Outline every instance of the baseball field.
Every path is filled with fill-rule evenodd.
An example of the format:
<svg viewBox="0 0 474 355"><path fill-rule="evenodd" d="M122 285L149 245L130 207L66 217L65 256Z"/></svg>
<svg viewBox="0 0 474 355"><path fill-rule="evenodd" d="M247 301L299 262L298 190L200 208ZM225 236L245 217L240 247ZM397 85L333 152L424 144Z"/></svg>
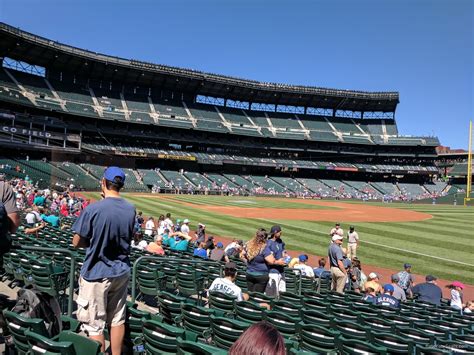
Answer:
<svg viewBox="0 0 474 355"><path fill-rule="evenodd" d="M387 204L350 201L325 201L278 198L205 196L199 195L157 195L125 193L125 197L147 216L157 216L170 212L174 219L190 218L192 231L200 222L206 224L207 234L227 238L236 238L247 240L253 236L257 228L263 227L269 230L272 225L277 224L281 225L284 232L283 237L292 256L296 256L298 251L314 255L326 255L329 241L329 231L335 222L340 222L345 232L351 224L355 226L361 239L358 255L369 272L371 265L399 271L404 263L411 263L416 274L426 275L430 273L446 280L458 280L474 285L474 207L444 205L417 205L397 203ZM99 198L98 193L86 193L86 197Z"/></svg>

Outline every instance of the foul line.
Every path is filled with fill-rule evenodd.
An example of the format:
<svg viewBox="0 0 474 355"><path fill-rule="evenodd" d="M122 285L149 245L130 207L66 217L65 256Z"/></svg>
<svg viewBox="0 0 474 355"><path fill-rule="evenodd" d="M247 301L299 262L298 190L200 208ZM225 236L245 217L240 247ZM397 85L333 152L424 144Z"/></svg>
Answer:
<svg viewBox="0 0 474 355"><path fill-rule="evenodd" d="M360 243L365 243L373 245L377 245L378 247L383 248L395 250L404 252L409 253L416 255L427 257L444 261L471 267L474 267L474 264L471 264L459 261L447 259L445 258L434 256L405 249L398 248L385 245L374 242L366 241L364 240ZM295 227L309 232L317 233L328 236L329 238L329 234L327 233L302 227ZM261 220L273 223L279 223L277 222L266 219L259 219ZM281 225L285 225L286 224L280 223Z"/></svg>

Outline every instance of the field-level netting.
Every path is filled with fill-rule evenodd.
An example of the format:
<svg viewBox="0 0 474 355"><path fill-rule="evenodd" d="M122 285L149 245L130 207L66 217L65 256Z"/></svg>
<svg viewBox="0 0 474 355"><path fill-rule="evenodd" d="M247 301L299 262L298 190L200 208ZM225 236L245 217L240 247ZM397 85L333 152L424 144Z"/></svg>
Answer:
<svg viewBox="0 0 474 355"><path fill-rule="evenodd" d="M329 241L328 232L335 222L340 222L345 231L353 223L356 227L362 241L358 253L364 265L372 265L396 270L401 269L403 264L408 262L414 265L414 272L421 274L433 274L441 278L452 280L457 279L470 284L474 284L474 211L473 207L438 205L389 204L393 208L430 214L432 218L417 222L398 222L394 223L376 222L354 222L346 219L325 221L315 221L275 219L270 215L265 218L239 218L219 213L218 209L211 211L205 210L202 206L219 204L232 206L244 204L262 203L259 198L243 197L220 198L212 196L169 195L165 196L124 194L125 197L147 216L156 216L168 212L172 213L173 218L190 218L192 231L200 222L206 224L208 234L231 238L236 237L246 240L252 237L258 227L270 228L274 224L280 224L284 232L283 237L289 250L300 251L315 255L326 255ZM298 200L265 199L265 206L270 207L274 203L273 207L293 209ZM385 203L370 203L371 206L388 207ZM346 202L354 207L364 204L359 202ZM89 197L98 198L98 193L87 193ZM370 272L370 266L366 266L363 271ZM298 255L293 251L292 256Z"/></svg>

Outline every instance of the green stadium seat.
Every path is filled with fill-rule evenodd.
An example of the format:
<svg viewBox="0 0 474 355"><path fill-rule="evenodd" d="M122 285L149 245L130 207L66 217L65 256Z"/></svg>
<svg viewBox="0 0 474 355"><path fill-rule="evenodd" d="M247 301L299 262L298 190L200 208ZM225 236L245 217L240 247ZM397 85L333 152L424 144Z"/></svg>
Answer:
<svg viewBox="0 0 474 355"><path fill-rule="evenodd" d="M228 350L232 345L240 336L252 323L244 322L224 317L211 316L211 327L209 333L212 339L212 343L219 348Z"/></svg>
<svg viewBox="0 0 474 355"><path fill-rule="evenodd" d="M235 307L236 297L231 296L221 292L213 291L209 291L209 297L208 301L209 303L209 307L220 311L225 313L232 314Z"/></svg>
<svg viewBox="0 0 474 355"><path fill-rule="evenodd" d="M155 354L169 354L177 352L178 344L177 337L187 340L196 341L197 337L194 333L185 331L183 328L179 328L171 325L152 320L145 320L143 324L143 342L146 353Z"/></svg>
<svg viewBox="0 0 474 355"><path fill-rule="evenodd" d="M303 301L303 307L309 310L313 310L322 312L326 312L330 309L330 305L328 301L320 299L312 298L304 298Z"/></svg>
<svg viewBox="0 0 474 355"><path fill-rule="evenodd" d="M25 333L29 348L30 348L29 354L34 355L51 355L55 354L60 355L68 355L91 354L91 355L100 354L100 343L83 336L70 331L64 331L60 333L56 340L51 340L46 337L31 331L26 331Z"/></svg>
<svg viewBox="0 0 474 355"><path fill-rule="evenodd" d="M417 345L415 348L415 354L418 355L445 355L452 354L452 352L451 351L442 349L438 347L431 346L426 347Z"/></svg>
<svg viewBox="0 0 474 355"><path fill-rule="evenodd" d="M368 339L371 329L370 327L359 324L355 322L337 319L334 317L331 325L333 329L338 331L347 338L354 339L359 339L363 340Z"/></svg>
<svg viewBox="0 0 474 355"><path fill-rule="evenodd" d="M193 341L189 341L179 338L177 339L178 345L177 355L226 355L227 351L218 348L210 345Z"/></svg>
<svg viewBox="0 0 474 355"><path fill-rule="evenodd" d="M430 346L435 344L436 335L432 334L419 329L409 327L395 326L395 334L405 338L408 340L413 340L417 345Z"/></svg>
<svg viewBox="0 0 474 355"><path fill-rule="evenodd" d="M294 317L301 317L301 310L303 307L299 302L283 300L276 300L272 301L271 306L272 311L276 311L281 312Z"/></svg>
<svg viewBox="0 0 474 355"><path fill-rule="evenodd" d="M290 338L294 336L296 332L296 325L301 322L301 318L297 317L291 316L281 311L275 311L264 311L264 320L271 324L280 332L282 336L286 338Z"/></svg>
<svg viewBox="0 0 474 355"><path fill-rule="evenodd" d="M157 297L158 301L158 307L160 315L162 315L165 322L169 324L174 324L174 320L177 316L181 314L181 303L186 302L186 298L184 297L177 296L168 292L163 291L158 293Z"/></svg>
<svg viewBox="0 0 474 355"><path fill-rule="evenodd" d="M330 353L336 349L336 338L341 334L334 330L322 325L310 324L303 322L297 323L297 336L299 340L299 350L302 351L321 354Z"/></svg>
<svg viewBox="0 0 474 355"><path fill-rule="evenodd" d="M201 336L205 330L209 329L211 325L210 318L211 315L216 315L216 310L186 303L181 303L181 314L175 318L175 323L180 326L187 330L195 333L196 335Z"/></svg>
<svg viewBox="0 0 474 355"><path fill-rule="evenodd" d="M373 344L378 346L385 347L390 354L412 354L414 350L414 341L401 336L395 335L391 333L382 332L378 329L374 329L370 335L370 340Z"/></svg>
<svg viewBox="0 0 474 355"><path fill-rule="evenodd" d="M264 310L267 308L262 307L258 304L250 301L242 301L237 303L236 301L234 311L236 319L241 321L250 322L252 323L261 321L264 317Z"/></svg>
<svg viewBox="0 0 474 355"><path fill-rule="evenodd" d="M327 327L330 328L332 322L334 317L329 313L324 311L320 311L316 310L303 308L301 312L303 322L310 324L314 324Z"/></svg>
<svg viewBox="0 0 474 355"><path fill-rule="evenodd" d="M384 347L376 346L367 341L361 340L349 339L342 336L336 339L336 343L339 353L344 354L360 354L373 355L371 354L383 355L387 354L387 349Z"/></svg>
<svg viewBox="0 0 474 355"><path fill-rule="evenodd" d="M3 314L7 322L7 326L9 331L12 336L15 347L19 355L27 355L30 348L28 342L26 335L26 331L31 331L37 334L45 337L49 337L48 333L43 320L38 318L27 318L10 311L4 310Z"/></svg>
<svg viewBox="0 0 474 355"><path fill-rule="evenodd" d="M248 292L249 298L249 300L258 303L266 303L270 304L272 302L273 298L265 295L264 293L254 292Z"/></svg>

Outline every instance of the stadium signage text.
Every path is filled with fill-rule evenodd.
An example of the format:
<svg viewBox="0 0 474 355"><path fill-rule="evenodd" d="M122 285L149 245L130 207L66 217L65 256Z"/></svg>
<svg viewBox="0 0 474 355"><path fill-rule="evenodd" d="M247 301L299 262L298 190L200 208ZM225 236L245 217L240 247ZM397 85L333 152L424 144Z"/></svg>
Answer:
<svg viewBox="0 0 474 355"><path fill-rule="evenodd" d="M36 137L45 138L51 138L52 134L48 132L44 131L40 131L32 130L21 128L5 126L2 126L2 131L8 133L17 134Z"/></svg>
<svg viewBox="0 0 474 355"><path fill-rule="evenodd" d="M161 159L175 160L190 161L196 161L196 157L192 156L182 156L176 155L162 154L158 154L158 158Z"/></svg>

